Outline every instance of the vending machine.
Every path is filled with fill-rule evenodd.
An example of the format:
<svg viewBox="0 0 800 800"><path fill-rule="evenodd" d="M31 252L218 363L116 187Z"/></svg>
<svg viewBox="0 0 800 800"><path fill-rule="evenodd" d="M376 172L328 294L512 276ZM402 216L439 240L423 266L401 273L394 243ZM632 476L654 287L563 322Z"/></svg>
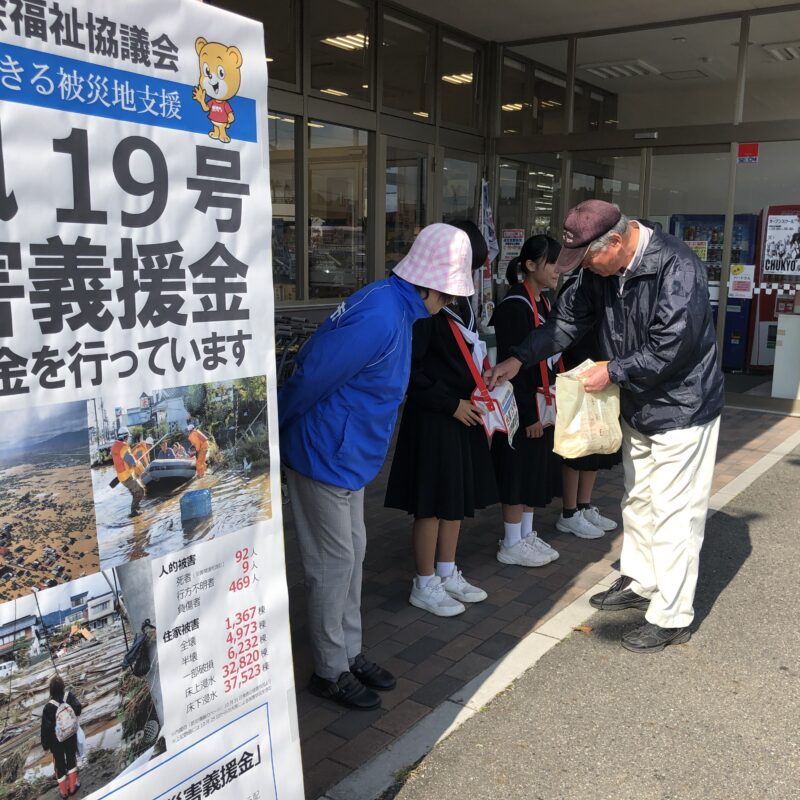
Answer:
<svg viewBox="0 0 800 800"><path fill-rule="evenodd" d="M777 205L769 207L763 211L760 222L761 236L757 262L757 290L751 322L750 339L751 343L748 366L754 370L771 371L775 361L775 352L778 335L778 315L782 313L793 313L797 292L800 287L800 205Z"/></svg>
<svg viewBox="0 0 800 800"><path fill-rule="evenodd" d="M675 214L670 219L670 232L688 243L708 269L709 289L715 323L717 318L724 237L725 215L697 215ZM725 325L722 360L723 369L730 371L744 371L748 364L749 335L752 298L739 298L731 297L728 301ZM759 231L757 214L740 214L735 216L732 233L731 264L755 265L757 239Z"/></svg>

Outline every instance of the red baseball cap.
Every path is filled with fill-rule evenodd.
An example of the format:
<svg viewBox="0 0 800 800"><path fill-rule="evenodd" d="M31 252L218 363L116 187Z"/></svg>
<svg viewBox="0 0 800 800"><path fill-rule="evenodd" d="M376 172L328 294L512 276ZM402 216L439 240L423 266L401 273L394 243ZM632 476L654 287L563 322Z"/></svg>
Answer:
<svg viewBox="0 0 800 800"><path fill-rule="evenodd" d="M621 211L617 206L602 200L591 199L582 202L569 211L564 222L562 248L556 262L558 272L570 272L581 264L591 244L596 240L610 231L621 219Z"/></svg>

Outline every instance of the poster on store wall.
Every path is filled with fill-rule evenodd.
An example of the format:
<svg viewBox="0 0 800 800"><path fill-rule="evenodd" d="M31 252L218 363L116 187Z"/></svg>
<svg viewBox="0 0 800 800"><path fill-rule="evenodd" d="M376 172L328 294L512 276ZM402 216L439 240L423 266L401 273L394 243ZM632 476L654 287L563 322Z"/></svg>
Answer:
<svg viewBox="0 0 800 800"><path fill-rule="evenodd" d="M503 229L501 235L501 244L500 257L498 265L498 272L499 280L503 281L505 277L505 273L509 263L515 258L520 255L521 249L525 239L525 233L524 229L515 229Z"/></svg>
<svg viewBox="0 0 800 800"><path fill-rule="evenodd" d="M730 268L730 277L728 291L728 299L751 299L754 293L755 277L755 265L732 264Z"/></svg>
<svg viewBox="0 0 800 800"><path fill-rule="evenodd" d="M763 267L762 272L766 274L779 274L796 276L800 275L800 211L783 207L771 207L768 212L765 230Z"/></svg>
<svg viewBox="0 0 800 800"><path fill-rule="evenodd" d="M56 797L54 764L69 786L76 767L73 726L76 709L86 749L77 762L81 798L297 800L303 797L288 619L278 460L267 140L267 75L262 25L191 0L170 1L46 0L0 4L0 436L0 771L8 796ZM55 675L65 683L72 714L48 702Z"/></svg>

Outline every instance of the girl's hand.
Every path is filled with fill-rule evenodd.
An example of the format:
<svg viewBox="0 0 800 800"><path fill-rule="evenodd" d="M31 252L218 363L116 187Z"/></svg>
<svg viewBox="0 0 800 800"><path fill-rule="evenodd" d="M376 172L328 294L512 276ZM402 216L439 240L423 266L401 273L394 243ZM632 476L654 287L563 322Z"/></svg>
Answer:
<svg viewBox="0 0 800 800"><path fill-rule="evenodd" d="M458 421L467 426L472 426L481 424L481 420L482 410L472 404L470 400L466 400L462 399L453 415Z"/></svg>
<svg viewBox="0 0 800 800"><path fill-rule="evenodd" d="M525 430L527 438L541 438L543 435L543 427L541 422L537 422L531 425L526 426Z"/></svg>

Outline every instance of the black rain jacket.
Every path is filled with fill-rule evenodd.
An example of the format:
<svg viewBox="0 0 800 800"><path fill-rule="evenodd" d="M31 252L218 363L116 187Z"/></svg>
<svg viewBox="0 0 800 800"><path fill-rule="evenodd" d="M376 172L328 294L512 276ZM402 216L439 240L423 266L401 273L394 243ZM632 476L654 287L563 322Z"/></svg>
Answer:
<svg viewBox="0 0 800 800"><path fill-rule="evenodd" d="M626 422L637 431L650 435L707 423L720 415L724 402L724 393L705 266L683 241L664 233L659 225L639 222L655 229L639 266L622 286L619 276L601 277L583 268L578 278L562 295L555 310L544 325L511 352L527 366L570 347L595 325L602 356L609 361L609 376L620 387L621 413Z"/></svg>

